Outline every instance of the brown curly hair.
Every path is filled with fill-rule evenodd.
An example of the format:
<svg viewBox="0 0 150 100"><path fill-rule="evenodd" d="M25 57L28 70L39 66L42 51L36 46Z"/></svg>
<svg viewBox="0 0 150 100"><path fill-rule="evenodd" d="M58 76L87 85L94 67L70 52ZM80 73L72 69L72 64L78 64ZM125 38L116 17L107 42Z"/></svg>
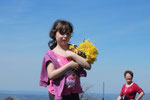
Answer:
<svg viewBox="0 0 150 100"><path fill-rule="evenodd" d="M124 72L124 77L126 77L126 74L129 73L133 79L133 72L129 70L128 70Z"/></svg>

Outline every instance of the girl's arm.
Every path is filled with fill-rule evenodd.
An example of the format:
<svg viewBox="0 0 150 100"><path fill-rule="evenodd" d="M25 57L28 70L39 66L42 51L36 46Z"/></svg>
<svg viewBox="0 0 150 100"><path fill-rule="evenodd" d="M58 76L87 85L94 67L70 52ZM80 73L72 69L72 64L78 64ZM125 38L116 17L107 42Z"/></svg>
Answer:
<svg viewBox="0 0 150 100"><path fill-rule="evenodd" d="M143 97L144 93L145 92L141 92L137 98L136 100L139 100Z"/></svg>
<svg viewBox="0 0 150 100"><path fill-rule="evenodd" d="M121 96L118 96L117 100L121 100Z"/></svg>
<svg viewBox="0 0 150 100"><path fill-rule="evenodd" d="M85 58L82 57L78 55L71 51L67 50L66 53L66 57L69 57L74 59L79 65L88 70L92 69L91 68L91 64L88 63Z"/></svg>
<svg viewBox="0 0 150 100"><path fill-rule="evenodd" d="M78 63L74 62L75 61L70 61L70 62L63 66L57 69L56 70L53 64L54 63L49 62L47 65L47 71L49 79L53 80L56 79L65 74L65 72L69 70L71 68L75 69L76 70L77 70L79 66Z"/></svg>

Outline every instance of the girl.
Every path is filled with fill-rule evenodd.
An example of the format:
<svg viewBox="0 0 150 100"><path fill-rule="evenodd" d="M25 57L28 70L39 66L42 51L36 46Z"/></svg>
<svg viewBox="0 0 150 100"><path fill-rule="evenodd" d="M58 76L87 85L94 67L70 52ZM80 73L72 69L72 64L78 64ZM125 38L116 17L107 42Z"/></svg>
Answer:
<svg viewBox="0 0 150 100"><path fill-rule="evenodd" d="M49 43L50 50L47 51L45 56L44 57L42 65L41 75L40 80L40 84L41 86L45 86L49 85L49 88L48 88L50 100L59 100L79 100L79 93L83 93L80 83L80 77L82 76L86 76L86 73L84 69L90 70L91 69L91 65L83 58L80 56L69 50L69 42L73 32L73 27L71 23L67 21L63 20L56 20L51 30L49 36L53 39ZM76 75L71 71L74 70L79 71L79 73L80 74ZM50 86L49 84L50 82Z"/></svg>

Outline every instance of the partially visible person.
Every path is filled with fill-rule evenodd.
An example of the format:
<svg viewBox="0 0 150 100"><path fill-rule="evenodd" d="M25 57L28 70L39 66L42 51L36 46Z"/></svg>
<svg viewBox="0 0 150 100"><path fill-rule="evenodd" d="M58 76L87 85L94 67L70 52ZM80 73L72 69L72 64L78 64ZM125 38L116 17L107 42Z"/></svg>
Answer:
<svg viewBox="0 0 150 100"><path fill-rule="evenodd" d="M132 81L133 77L133 72L129 70L128 70L124 72L124 76L127 83L122 86L122 89L120 95L117 99L118 100L139 100L143 97L144 93L144 92L136 83ZM137 91L139 94L140 95L136 98L135 99Z"/></svg>

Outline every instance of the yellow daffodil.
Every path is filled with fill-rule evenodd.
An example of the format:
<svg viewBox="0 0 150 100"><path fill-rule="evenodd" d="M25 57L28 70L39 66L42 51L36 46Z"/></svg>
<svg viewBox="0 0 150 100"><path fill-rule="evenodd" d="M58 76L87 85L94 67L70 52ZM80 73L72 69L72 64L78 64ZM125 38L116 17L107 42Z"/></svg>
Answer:
<svg viewBox="0 0 150 100"><path fill-rule="evenodd" d="M85 58L87 62L91 63L92 64L95 62L98 54L98 50L89 40L85 40L81 43L80 44L79 46L75 48L74 45L74 44L69 46L69 49L74 49L74 52L79 55Z"/></svg>

